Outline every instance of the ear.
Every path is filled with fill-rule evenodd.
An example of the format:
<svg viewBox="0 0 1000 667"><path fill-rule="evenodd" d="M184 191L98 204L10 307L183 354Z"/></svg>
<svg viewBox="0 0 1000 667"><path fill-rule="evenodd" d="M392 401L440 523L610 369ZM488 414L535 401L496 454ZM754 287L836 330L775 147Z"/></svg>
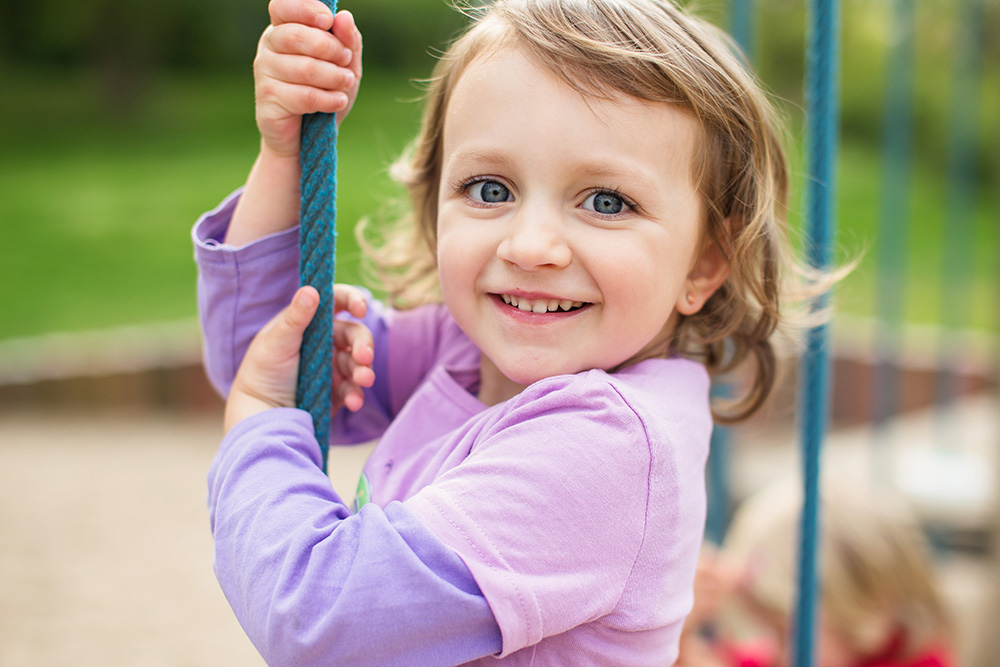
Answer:
<svg viewBox="0 0 1000 667"><path fill-rule="evenodd" d="M692 315L700 311L706 302L724 282L730 273L730 266L729 261L719 244L710 238L705 238L702 248L689 273L683 289L674 308L683 315Z"/></svg>

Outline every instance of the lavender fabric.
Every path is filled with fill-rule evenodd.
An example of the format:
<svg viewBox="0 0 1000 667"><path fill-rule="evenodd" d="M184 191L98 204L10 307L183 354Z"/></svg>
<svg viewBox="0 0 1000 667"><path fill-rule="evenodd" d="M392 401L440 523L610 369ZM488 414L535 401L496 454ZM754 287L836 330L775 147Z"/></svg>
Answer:
<svg viewBox="0 0 1000 667"><path fill-rule="evenodd" d="M398 313L375 304L366 319L376 343L376 385L366 392L366 408L357 415L335 415L331 445L381 438L365 468L359 493L362 509L352 516L318 470L305 482L310 459L319 456L305 413L281 409L246 421L228 435L213 466L210 491L218 577L244 627L264 654L285 641L268 631L279 609L295 617L295 623L316 628L295 652L314 649L336 664L328 635L350 609L359 610L368 633L391 632L415 605L439 595L440 605L462 609L447 619L436 618L446 638L427 630L391 647L392 656L408 664L441 664L495 653L511 665L662 665L674 662L681 625L692 604L692 584L705 521L704 467L711 427L707 375L700 365L681 359L653 359L612 375L598 370L541 380L506 402L488 407L477 400L479 352L440 305ZM194 230L207 367L216 387L225 393L253 333L292 297L297 254L294 229L237 250L220 244L236 198L200 219ZM396 592L374 603L353 591L384 588ZM413 541L395 535L420 534L420 546L435 557L413 559ZM299 582L318 569L323 573L288 594L283 582ZM476 598L486 601L489 620L468 610ZM298 525L308 534L298 540L285 535ZM269 527L258 534L247 529L257 522ZM485 630L491 619L501 641ZM344 561L352 585L342 583ZM432 651L426 662L415 651ZM415 560L429 567L405 567ZM265 497L255 489L272 488Z"/></svg>
<svg viewBox="0 0 1000 667"><path fill-rule="evenodd" d="M500 633L487 603L463 562L398 502L383 509L371 504L353 516L319 468L320 452L308 412L293 409L275 409L242 421L225 437L208 476L210 517L215 546L213 565L218 579L244 630L269 665L301 667L339 665L364 666L456 665L501 651Z"/></svg>

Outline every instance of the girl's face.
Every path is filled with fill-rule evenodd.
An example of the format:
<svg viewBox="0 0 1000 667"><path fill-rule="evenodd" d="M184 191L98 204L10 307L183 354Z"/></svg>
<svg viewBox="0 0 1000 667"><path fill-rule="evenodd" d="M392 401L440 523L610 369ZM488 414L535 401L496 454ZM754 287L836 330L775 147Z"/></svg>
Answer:
<svg viewBox="0 0 1000 667"><path fill-rule="evenodd" d="M438 201L438 263L444 300L455 320L484 354L484 370L491 364L500 371L503 390L490 393L499 401L542 378L595 368L610 369L661 348L679 313L695 313L727 275L727 266L713 246L702 254L702 204L692 182L692 166L700 130L694 119L673 107L624 97L614 101L586 98L515 48L471 63L457 83L445 115L442 172Z"/></svg>

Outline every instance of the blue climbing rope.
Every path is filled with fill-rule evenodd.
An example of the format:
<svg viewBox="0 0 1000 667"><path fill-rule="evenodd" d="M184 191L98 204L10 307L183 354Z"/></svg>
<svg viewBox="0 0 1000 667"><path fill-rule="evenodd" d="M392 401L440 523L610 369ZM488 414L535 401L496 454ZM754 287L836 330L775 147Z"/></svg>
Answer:
<svg viewBox="0 0 1000 667"><path fill-rule="evenodd" d="M830 266L834 223L835 170L838 141L839 102L838 97L840 20L838 0L810 0L806 90L808 149L807 220L806 257L813 267L824 271ZM799 549L799 566L793 650L795 667L813 666L817 599L819 595L818 570L820 456L828 419L830 372L827 325L822 325L810 330L800 372L800 421L803 475L803 503ZM828 295L818 296L814 307L824 309L828 306Z"/></svg>
<svg viewBox="0 0 1000 667"><path fill-rule="evenodd" d="M301 352L296 402L298 407L309 412L313 420L315 434L321 450L323 471L326 472L330 431L333 349L333 287L335 263L336 219L336 145L337 131L335 114L315 113L302 118L300 162L301 166L300 245L300 283L315 287L320 294L320 302L316 315L305 332ZM335 14L336 0L323 0Z"/></svg>

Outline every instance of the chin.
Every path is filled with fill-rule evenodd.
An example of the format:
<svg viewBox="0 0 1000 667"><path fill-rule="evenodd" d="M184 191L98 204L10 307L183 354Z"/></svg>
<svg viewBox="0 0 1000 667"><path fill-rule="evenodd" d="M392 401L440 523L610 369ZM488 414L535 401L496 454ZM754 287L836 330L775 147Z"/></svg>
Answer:
<svg viewBox="0 0 1000 667"><path fill-rule="evenodd" d="M575 367L552 367L545 369L527 372L524 365L516 368L506 369L510 371L503 374L512 382L525 387L544 379L562 375L572 375L588 369Z"/></svg>

